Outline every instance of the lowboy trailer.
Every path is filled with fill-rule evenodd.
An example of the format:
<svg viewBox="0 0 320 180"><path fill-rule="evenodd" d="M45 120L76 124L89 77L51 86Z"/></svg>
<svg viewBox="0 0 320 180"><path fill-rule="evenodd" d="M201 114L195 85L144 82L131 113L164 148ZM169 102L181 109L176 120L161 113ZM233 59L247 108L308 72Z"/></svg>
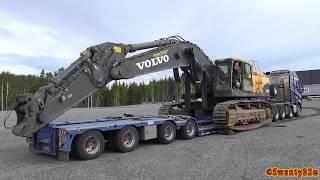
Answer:
<svg viewBox="0 0 320 180"><path fill-rule="evenodd" d="M69 160L70 154L73 151L79 158L87 160L97 158L103 151L106 145L120 152L128 152L134 150L139 141L154 139L158 139L161 144L169 144L173 142L177 135L183 139L191 139L197 135L199 136L214 133L214 129L212 126L208 127L202 127L200 123L208 123L212 122L212 119L202 117L202 120L198 120L189 116L147 116L137 117L129 115L130 116L118 117L108 117L96 120L66 121L53 121L47 126L40 129L30 137L26 138L29 145L29 150L32 152L49 154L58 157L59 160Z"/></svg>

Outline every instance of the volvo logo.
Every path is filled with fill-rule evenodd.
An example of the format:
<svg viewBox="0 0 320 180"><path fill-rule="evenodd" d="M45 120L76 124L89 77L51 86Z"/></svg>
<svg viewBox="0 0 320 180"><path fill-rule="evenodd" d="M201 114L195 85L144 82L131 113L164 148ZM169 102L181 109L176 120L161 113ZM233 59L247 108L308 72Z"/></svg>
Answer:
<svg viewBox="0 0 320 180"><path fill-rule="evenodd" d="M150 59L151 60L147 60L137 63L136 64L140 70L143 70L145 68L149 68L149 67L158 65L169 61L169 57L168 55L165 55L158 57Z"/></svg>

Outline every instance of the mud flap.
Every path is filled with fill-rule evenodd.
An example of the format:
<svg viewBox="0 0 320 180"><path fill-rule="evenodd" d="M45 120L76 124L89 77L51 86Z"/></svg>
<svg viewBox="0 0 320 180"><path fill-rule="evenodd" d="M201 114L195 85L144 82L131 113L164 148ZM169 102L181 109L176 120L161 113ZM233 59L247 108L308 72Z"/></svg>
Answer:
<svg viewBox="0 0 320 180"><path fill-rule="evenodd" d="M57 155L58 160L65 161L69 161L70 157L69 156L69 152L63 151L59 151L58 150Z"/></svg>

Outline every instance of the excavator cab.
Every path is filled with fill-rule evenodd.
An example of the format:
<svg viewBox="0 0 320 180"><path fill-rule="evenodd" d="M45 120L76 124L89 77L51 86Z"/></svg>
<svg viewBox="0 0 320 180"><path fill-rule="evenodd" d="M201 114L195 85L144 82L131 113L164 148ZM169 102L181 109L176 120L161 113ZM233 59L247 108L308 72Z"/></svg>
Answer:
<svg viewBox="0 0 320 180"><path fill-rule="evenodd" d="M243 97L252 96L253 94L252 68L251 64L248 63L240 59L236 58L227 58L215 61L216 67L214 74L214 92L217 97Z"/></svg>

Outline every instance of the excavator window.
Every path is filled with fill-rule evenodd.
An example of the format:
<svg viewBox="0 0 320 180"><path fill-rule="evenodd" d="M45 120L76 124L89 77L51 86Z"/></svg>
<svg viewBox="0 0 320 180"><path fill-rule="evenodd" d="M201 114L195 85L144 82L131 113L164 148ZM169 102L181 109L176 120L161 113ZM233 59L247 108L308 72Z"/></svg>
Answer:
<svg viewBox="0 0 320 180"><path fill-rule="evenodd" d="M218 75L220 79L220 84L224 84L227 83L227 82L229 78L229 65L225 63L220 63L217 65L218 69Z"/></svg>
<svg viewBox="0 0 320 180"><path fill-rule="evenodd" d="M229 72L229 68L227 64L219 64L218 66L220 69L224 74L224 75L228 76Z"/></svg>
<svg viewBox="0 0 320 180"><path fill-rule="evenodd" d="M242 73L244 72L243 67L241 62L237 61L233 61L232 68L233 66L232 71L232 88L236 90L239 90L241 88L242 82L242 78L240 78L244 75Z"/></svg>
<svg viewBox="0 0 320 180"><path fill-rule="evenodd" d="M241 90L242 90L246 92L252 92L253 90L252 73L252 66L248 63L244 63L246 62L242 63L242 70L241 74L242 74Z"/></svg>
<svg viewBox="0 0 320 180"><path fill-rule="evenodd" d="M247 63L245 63L244 71L245 69L244 73L244 77L246 78L250 78L248 79L252 78L251 67L251 65Z"/></svg>

